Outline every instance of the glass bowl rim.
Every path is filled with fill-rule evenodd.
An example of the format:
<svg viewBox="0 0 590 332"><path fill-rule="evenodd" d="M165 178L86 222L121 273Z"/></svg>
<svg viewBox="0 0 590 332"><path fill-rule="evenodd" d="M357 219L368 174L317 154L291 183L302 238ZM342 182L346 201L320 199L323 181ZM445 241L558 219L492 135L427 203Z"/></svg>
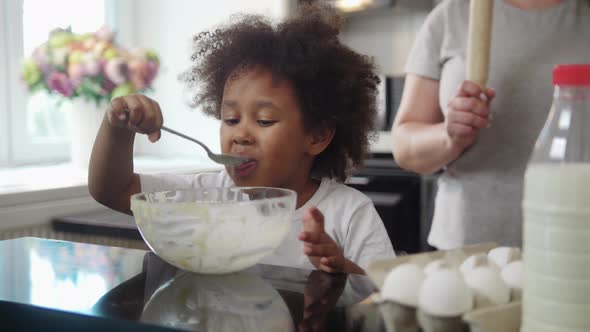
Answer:
<svg viewBox="0 0 590 332"><path fill-rule="evenodd" d="M297 192L291 189L277 187L259 186L245 186L223 187L215 186L217 187L205 187L185 189L178 189L155 191L140 192L131 196L129 201L132 202L141 204L164 205L172 205L182 203L191 203L190 201L182 202L165 201L161 202L149 202L145 199L140 198L146 196L146 194L160 194L174 192L197 192L209 190L232 191L230 190L238 191L255 189L274 190L286 193L287 195L276 197L264 198L264 200L268 202L289 200L294 196L296 204ZM250 204L257 201L262 201L263 199L255 200L249 201L213 201L217 205L221 205L225 204L229 205L244 204ZM194 201L195 204L205 203L205 201ZM209 204L213 202L206 202Z"/></svg>

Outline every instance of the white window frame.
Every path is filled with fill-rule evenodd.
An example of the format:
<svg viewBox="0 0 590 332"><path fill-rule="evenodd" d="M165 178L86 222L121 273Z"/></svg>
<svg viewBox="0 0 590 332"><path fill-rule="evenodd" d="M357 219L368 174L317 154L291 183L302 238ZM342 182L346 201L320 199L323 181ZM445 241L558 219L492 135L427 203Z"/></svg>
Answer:
<svg viewBox="0 0 590 332"><path fill-rule="evenodd" d="M23 0L2 0L0 7L0 55L0 77L8 78L0 81L0 166L11 166L25 164L37 164L47 162L63 162L69 160L69 143L63 142L33 142L26 132L25 127L27 119L26 109L27 93L23 85L10 83L20 82L20 73L23 56ZM119 20L116 20L118 8L117 0L105 0L105 11L106 15L105 22L115 29Z"/></svg>
<svg viewBox="0 0 590 332"><path fill-rule="evenodd" d="M9 95L9 112L11 131L10 164L22 164L51 161L55 160L60 161L67 159L67 143L39 142L32 142L25 129L26 123L26 107L27 93L23 85L16 84L12 84L7 87ZM7 49L5 50L8 57L8 82L20 82L20 70L23 57L23 0L5 0L8 14L5 21L5 27L7 31Z"/></svg>
<svg viewBox="0 0 590 332"><path fill-rule="evenodd" d="M10 123L9 114L9 105L8 80L4 79L0 79L0 166L5 166L9 163L10 147L10 130L9 121ZM8 47L7 42L7 37L6 24L0 23L0 53ZM6 57L0 56L0 77L4 78L8 78L8 58ZM8 1L2 1L0 4L0 22L6 22L8 14L6 3Z"/></svg>

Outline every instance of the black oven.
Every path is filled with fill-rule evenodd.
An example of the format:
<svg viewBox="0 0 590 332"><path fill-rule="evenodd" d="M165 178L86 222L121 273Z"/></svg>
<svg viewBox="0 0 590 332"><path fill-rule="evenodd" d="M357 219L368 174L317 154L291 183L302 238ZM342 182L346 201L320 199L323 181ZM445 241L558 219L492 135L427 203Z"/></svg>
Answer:
<svg viewBox="0 0 590 332"><path fill-rule="evenodd" d="M415 173L405 171L396 166L390 154L375 154L365 161L365 167L357 172L347 181L348 185L359 190L371 198L384 224L390 239L397 253L416 253L424 250L423 237L421 230L422 219L421 208L421 176Z"/></svg>

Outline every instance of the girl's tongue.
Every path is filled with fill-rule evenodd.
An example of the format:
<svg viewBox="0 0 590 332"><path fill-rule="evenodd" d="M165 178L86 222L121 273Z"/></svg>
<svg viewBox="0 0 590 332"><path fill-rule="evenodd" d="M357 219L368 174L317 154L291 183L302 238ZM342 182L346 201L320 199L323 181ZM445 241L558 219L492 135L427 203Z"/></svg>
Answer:
<svg viewBox="0 0 590 332"><path fill-rule="evenodd" d="M253 160L252 160L245 163L239 165L234 168L236 175L241 176L246 176L250 174L256 169L257 165L257 161Z"/></svg>

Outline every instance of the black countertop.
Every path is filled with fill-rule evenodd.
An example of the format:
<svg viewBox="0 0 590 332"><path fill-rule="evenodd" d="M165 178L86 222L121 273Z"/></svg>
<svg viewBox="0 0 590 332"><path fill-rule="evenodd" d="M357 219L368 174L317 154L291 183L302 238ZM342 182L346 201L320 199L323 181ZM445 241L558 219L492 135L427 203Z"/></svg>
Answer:
<svg viewBox="0 0 590 332"><path fill-rule="evenodd" d="M52 229L56 231L62 232L101 236L137 240L142 240L141 235L136 226L133 216L129 215L109 209L93 211L69 215L61 215L53 217L51 221Z"/></svg>
<svg viewBox="0 0 590 332"><path fill-rule="evenodd" d="M152 253L138 250L33 238L22 238L0 242L0 331L26 331L49 330L72 331L164 331L177 330L210 331L381 331L383 327L375 312L365 310L367 305L358 305L375 290L366 276L341 274L335 275L314 271L267 265L258 265L244 271L227 275L200 275L180 270L166 263Z"/></svg>

